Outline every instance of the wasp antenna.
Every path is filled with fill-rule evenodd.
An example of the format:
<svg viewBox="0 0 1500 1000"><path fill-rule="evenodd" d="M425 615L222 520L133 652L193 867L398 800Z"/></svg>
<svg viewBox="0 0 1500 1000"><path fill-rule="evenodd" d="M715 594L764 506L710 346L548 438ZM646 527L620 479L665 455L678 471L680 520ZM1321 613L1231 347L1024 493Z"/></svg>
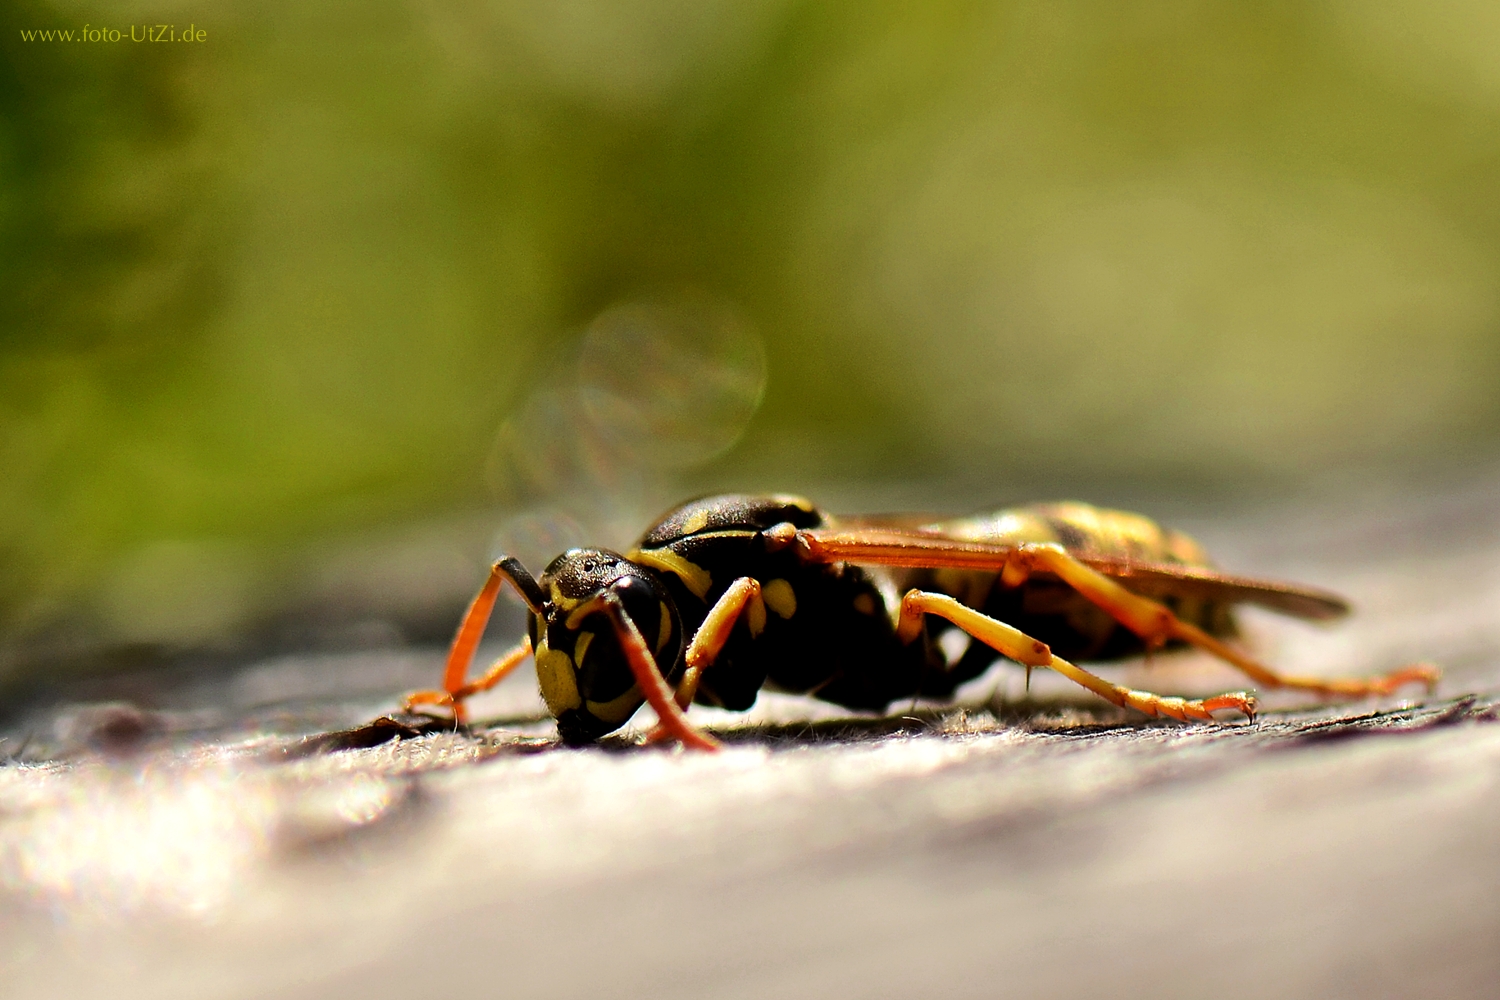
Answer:
<svg viewBox="0 0 1500 1000"><path fill-rule="evenodd" d="M536 580L517 558L504 555L493 567L495 572L503 574L510 580L530 610L535 614L540 614L547 598Z"/></svg>

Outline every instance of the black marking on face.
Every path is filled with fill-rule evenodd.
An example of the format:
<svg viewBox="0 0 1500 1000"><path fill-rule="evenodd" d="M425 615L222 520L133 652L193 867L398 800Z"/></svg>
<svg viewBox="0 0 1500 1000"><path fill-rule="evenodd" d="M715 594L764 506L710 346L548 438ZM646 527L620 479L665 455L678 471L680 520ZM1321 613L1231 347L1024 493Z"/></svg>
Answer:
<svg viewBox="0 0 1500 1000"><path fill-rule="evenodd" d="M654 572L608 550L574 549L557 558L544 573L539 583L549 596L544 617L532 622L539 682L565 743L586 744L622 725L645 702L608 615L602 608L575 620L573 613L607 591L612 593L649 646L669 683L677 671L682 654L682 627L668 592Z"/></svg>

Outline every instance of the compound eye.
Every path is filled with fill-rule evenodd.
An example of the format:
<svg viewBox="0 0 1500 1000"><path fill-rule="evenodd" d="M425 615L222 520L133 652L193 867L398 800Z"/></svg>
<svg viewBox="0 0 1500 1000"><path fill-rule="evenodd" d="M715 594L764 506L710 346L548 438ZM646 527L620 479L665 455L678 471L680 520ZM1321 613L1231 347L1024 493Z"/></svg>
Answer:
<svg viewBox="0 0 1500 1000"><path fill-rule="evenodd" d="M665 594L661 592L647 580L636 577L627 577L617 582L614 587L628 615L657 660L664 675L670 673L675 662L676 653L670 644L680 633L677 617Z"/></svg>

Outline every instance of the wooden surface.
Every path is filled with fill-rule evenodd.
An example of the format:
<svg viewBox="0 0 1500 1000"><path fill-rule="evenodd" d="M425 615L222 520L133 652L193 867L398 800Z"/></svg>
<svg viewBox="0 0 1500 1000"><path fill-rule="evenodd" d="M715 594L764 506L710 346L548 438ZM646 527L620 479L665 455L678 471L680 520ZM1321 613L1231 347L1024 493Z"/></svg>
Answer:
<svg viewBox="0 0 1500 1000"><path fill-rule="evenodd" d="M717 756L615 744L582 751L555 747L528 677L506 685L480 708L500 724L340 751L334 732L391 710L390 692L435 678L442 651L378 650L282 658L192 684L141 681L135 705L39 705L6 736L14 760L0 771L0 982L7 997L509 996L812 997L1104 995L1267 997L1495 996L1500 970L1500 513L1491 483L1191 524L1229 569L1305 580L1349 593L1361 613L1330 631L1253 615L1248 637L1273 662L1303 671L1368 672L1418 657L1440 660L1449 673L1433 699L1325 706L1279 697L1256 725L1186 726L1131 718L1039 675L1029 698L1016 671L999 670L967 688L958 707L904 706L888 718L853 717L806 698L765 696L748 717L694 710L731 744ZM1234 675L1190 656L1112 675L1160 690L1243 687Z"/></svg>

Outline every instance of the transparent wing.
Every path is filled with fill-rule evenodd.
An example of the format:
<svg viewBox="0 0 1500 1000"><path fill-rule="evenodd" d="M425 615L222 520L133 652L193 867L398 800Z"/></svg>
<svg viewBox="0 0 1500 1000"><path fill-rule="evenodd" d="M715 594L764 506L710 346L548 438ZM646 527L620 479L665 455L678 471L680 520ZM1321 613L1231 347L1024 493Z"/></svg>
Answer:
<svg viewBox="0 0 1500 1000"><path fill-rule="evenodd" d="M912 568L946 568L999 572L1016 546L949 537L942 533L941 519L928 515L906 514L839 518L834 527L800 530L797 541L807 558L823 562L845 562ZM1156 563L1093 555L1086 551L1070 550L1075 558L1094 569L1123 583L1128 589L1148 597L1181 596L1225 603L1250 603L1299 618L1321 620L1336 618L1350 611L1346 600L1331 592L1302 585L1230 575L1209 568L1183 564Z"/></svg>

